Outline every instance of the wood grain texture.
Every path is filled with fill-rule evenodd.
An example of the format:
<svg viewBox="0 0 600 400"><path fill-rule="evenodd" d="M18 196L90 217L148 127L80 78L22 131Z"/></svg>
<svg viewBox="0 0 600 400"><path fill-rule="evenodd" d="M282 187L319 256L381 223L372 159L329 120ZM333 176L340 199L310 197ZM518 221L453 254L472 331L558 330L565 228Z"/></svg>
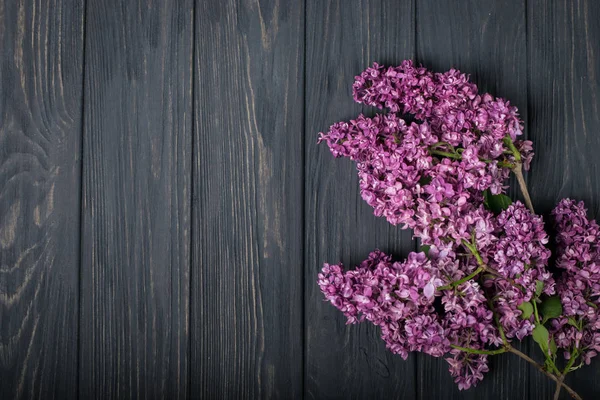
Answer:
<svg viewBox="0 0 600 400"><path fill-rule="evenodd" d="M414 360L413 355L406 361L386 350L378 329L367 323L359 325L346 325L345 317L331 305L325 302L316 282L318 273L324 262L337 263L341 261L350 269L363 260L377 247L401 260L416 247L409 232L390 225L383 219L375 217L372 210L360 197L356 167L350 160L335 160L325 144L316 145L318 132L327 130L332 123L357 117L362 108L352 100L352 88L355 76L375 61L384 64L397 63L414 56L414 10L412 1L307 1L306 111L305 246L305 397L309 399L339 399L416 398ZM374 109L363 110L373 114Z"/></svg>
<svg viewBox="0 0 600 400"><path fill-rule="evenodd" d="M114 0L88 3L86 15L86 46L84 134L81 299L80 398L150 398L181 399L187 397L188 353L191 175L192 97L193 2L189 1L168 1L122 2Z"/></svg>
<svg viewBox="0 0 600 400"><path fill-rule="evenodd" d="M323 262L342 262L351 269L377 247L401 259L417 247L409 232L391 226L360 199L355 166L348 160L334 160L325 145L316 145L317 134L336 122L377 111L353 103L351 89L354 77L373 62L396 64L409 57L439 72L454 67L471 74L480 89L512 100L526 121L526 135L534 141L536 156L528 179L536 211L547 214L561 197L586 200L590 217L600 218L600 2L593 0L303 0L137 0L0 0L0 399L110 399L114 398L215 399L551 399L556 385L513 355L494 356L487 378L475 389L459 393L443 359L411 355L407 362L386 350L378 329L368 324L346 326L342 315L324 300L315 281ZM587 400L600 397L599 358L566 380ZM522 347L539 358L534 343Z"/></svg>
<svg viewBox="0 0 600 400"><path fill-rule="evenodd" d="M600 76L600 3L594 0L554 1L528 0L528 42L529 76L528 83L529 129L536 153L530 176L530 183L534 205L539 212L548 213L561 198L567 197L584 201L589 208L588 217L600 219L600 165L597 160L600 149ZM586 366L568 376L567 382L581 394L584 399L598 398L600 393L600 361L597 356L590 366ZM555 385L544 379L531 379L530 384L530 398L549 398L554 391ZM563 399L570 398L564 392Z"/></svg>
<svg viewBox="0 0 600 400"><path fill-rule="evenodd" d="M302 397L302 286L303 94L304 4L299 1L228 1L196 1L195 70L194 198L193 209L194 238L192 271L191 390L193 399L295 399Z"/></svg>
<svg viewBox="0 0 600 400"><path fill-rule="evenodd" d="M75 398L77 389L77 361L80 167L83 48L83 10L81 2L66 0L22 0L0 2L0 399L33 398L54 399Z"/></svg>
<svg viewBox="0 0 600 400"><path fill-rule="evenodd" d="M418 61L431 69L442 72L454 67L469 74L482 92L488 92L508 99L519 108L522 117L527 120L527 57L525 0L477 0L456 2L451 0L418 0L416 13ZM465 392L459 391L448 371L448 365L445 360L424 356L418 358L419 397L423 399L434 398L438 399L465 398L505 399L522 398L528 393L527 382L530 372L525 362L512 355L501 355L490 359L490 371L478 387Z"/></svg>

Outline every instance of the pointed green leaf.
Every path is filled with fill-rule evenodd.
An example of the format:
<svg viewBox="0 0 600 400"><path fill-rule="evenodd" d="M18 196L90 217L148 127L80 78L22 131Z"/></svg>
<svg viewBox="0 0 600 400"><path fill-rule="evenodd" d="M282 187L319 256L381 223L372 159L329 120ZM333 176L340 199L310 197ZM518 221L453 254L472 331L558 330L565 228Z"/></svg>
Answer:
<svg viewBox="0 0 600 400"><path fill-rule="evenodd" d="M543 281L537 280L536 283L536 291L535 289L536 296L540 296L541 295L544 288L544 283Z"/></svg>
<svg viewBox="0 0 600 400"><path fill-rule="evenodd" d="M424 186L428 184L432 181L432 178L428 176L423 176L419 181L418 183L422 186Z"/></svg>
<svg viewBox="0 0 600 400"><path fill-rule="evenodd" d="M569 317L568 320L568 324L573 326L579 330L581 330L579 325L577 321L572 317Z"/></svg>
<svg viewBox="0 0 600 400"><path fill-rule="evenodd" d="M557 346L554 337L550 340L549 347L549 349L551 354L554 355L557 353Z"/></svg>
<svg viewBox="0 0 600 400"><path fill-rule="evenodd" d="M523 302L522 304L517 307L522 311L521 318L524 319L529 319L533 312L533 305L529 302Z"/></svg>
<svg viewBox="0 0 600 400"><path fill-rule="evenodd" d="M552 318L559 317L562 313L562 307L560 299L558 296L554 296L548 298L544 300L540 306L540 313L542 314L544 322Z"/></svg>
<svg viewBox="0 0 600 400"><path fill-rule="evenodd" d="M507 196L503 194L493 195L488 189L484 193L484 205L491 211L496 214L500 214L504 210L505 210L512 204L512 200Z"/></svg>
<svg viewBox="0 0 600 400"><path fill-rule="evenodd" d="M537 324L533 330L532 335L535 342L538 343L545 355L548 351L549 331L541 324Z"/></svg>

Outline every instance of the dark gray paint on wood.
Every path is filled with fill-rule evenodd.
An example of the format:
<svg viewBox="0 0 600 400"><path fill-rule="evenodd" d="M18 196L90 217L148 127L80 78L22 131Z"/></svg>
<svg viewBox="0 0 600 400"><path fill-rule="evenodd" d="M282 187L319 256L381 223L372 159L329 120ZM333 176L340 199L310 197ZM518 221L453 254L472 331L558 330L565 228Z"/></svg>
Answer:
<svg viewBox="0 0 600 400"><path fill-rule="evenodd" d="M549 2L537 0L528 0L528 45L529 74L528 85L529 130L537 155L530 174L531 195L537 212L548 213L559 199L567 197L585 201L588 208L588 216L600 219L600 165L598 158L600 147L600 44L600 3L593 1L563 1ZM600 394L600 361L597 356L590 366L585 366L567 377L567 383L576 389L584 399L598 398ZM550 398L556 386L543 377L530 381L530 398ZM564 392L561 398L566 399L571 398Z"/></svg>
<svg viewBox="0 0 600 400"><path fill-rule="evenodd" d="M192 108L192 39L193 25L191 1L120 2L116 1L88 2L86 20L86 42L82 230L81 299L80 398L153 398L176 399L187 398L189 298Z"/></svg>
<svg viewBox="0 0 600 400"><path fill-rule="evenodd" d="M55 1L0 1L0 399L22 399L31 398L60 399L76 397L77 381L78 301L80 171L83 47L83 6L76 1L59 0Z"/></svg>
<svg viewBox="0 0 600 400"><path fill-rule="evenodd" d="M349 160L334 160L325 144L316 146L317 132L326 130L335 122L356 117L362 111L374 113L373 109L363 109L352 100L352 86L355 76L375 61L382 63L394 63L414 56L414 6L413 2L365 1L307 1L306 72L307 90L305 100L306 114L305 211L306 215L305 250L305 396L310 399L352 398L357 399L415 397L415 357L411 356L407 361L388 352L380 338L380 330L367 323L359 325L346 325L344 316L324 301L315 280L323 262L336 263L341 261L348 267L352 267L368 257L369 252L377 248L402 258L416 247L409 232L391 226L383 219L373 216L372 210L360 197L356 167Z"/></svg>
<svg viewBox="0 0 600 400"><path fill-rule="evenodd" d="M377 246L401 259L416 247L409 232L387 225L360 198L355 167L348 160L334 160L324 145L316 145L316 135L334 122L377 111L359 106L350 98L353 78L374 61L389 64L411 57L440 72L454 66L470 74L481 89L508 98L520 108L537 153L529 179L536 208L546 214L559 198L567 196L588 201L591 216L600 217L597 153L599 149L600 3L593 0L458 0L338 0L140 1L0 0L0 369L0 398L309 398L313 399L432 398L546 399L554 393L553 383L509 354L492 359L492 371L477 389L459 393L442 359L411 355L408 362L387 352L377 330L366 324L347 327L343 316L321 298L315 278L323 262L360 263ZM567 378L586 399L599 397L598 360ZM535 348L528 342L523 346L535 355Z"/></svg>
<svg viewBox="0 0 600 400"><path fill-rule="evenodd" d="M278 399L297 399L302 397L302 324L303 130L303 66L304 10L302 1L271 1L243 2L230 0L213 2L196 1L196 14L194 104L194 174L191 348L191 392L193 398Z"/></svg>

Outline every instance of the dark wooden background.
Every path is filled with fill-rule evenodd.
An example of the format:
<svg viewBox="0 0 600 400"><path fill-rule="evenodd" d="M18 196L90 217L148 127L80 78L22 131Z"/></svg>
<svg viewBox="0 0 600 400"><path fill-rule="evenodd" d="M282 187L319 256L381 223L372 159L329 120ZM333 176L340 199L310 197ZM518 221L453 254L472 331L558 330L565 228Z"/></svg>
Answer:
<svg viewBox="0 0 600 400"><path fill-rule="evenodd" d="M596 0L334 0L195 0L0 0L0 399L121 399L150 398L175 399L550 399L555 385L510 354L493 358L492 370L478 388L459 393L443 360L411 355L407 362L387 352L372 325L346 326L343 316L323 301L315 281L322 262L358 263L376 246L401 258L416 247L410 234L372 216L371 209L359 198L357 177L351 162L333 160L325 146L316 146L317 133L336 121L351 118L363 110L351 98L352 78L373 62L395 63L410 57L439 72L455 66L470 74L482 89L507 98L519 107L537 154L529 180L536 209L547 213L559 198L569 196L587 201L592 216L600 217L600 2ZM599 360L567 379L588 400L600 397Z"/></svg>

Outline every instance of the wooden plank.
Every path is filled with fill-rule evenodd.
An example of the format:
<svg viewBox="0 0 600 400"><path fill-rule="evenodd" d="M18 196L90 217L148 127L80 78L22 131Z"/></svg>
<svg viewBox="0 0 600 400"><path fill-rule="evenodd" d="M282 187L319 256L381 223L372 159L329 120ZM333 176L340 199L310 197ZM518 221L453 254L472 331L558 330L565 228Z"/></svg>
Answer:
<svg viewBox="0 0 600 400"><path fill-rule="evenodd" d="M80 179L81 130L83 63L83 2L66 0L40 1L21 0L17 1L0 1L0 47L2 52L0 67L0 399L35 398L60 399L77 397L77 359Z"/></svg>
<svg viewBox="0 0 600 400"><path fill-rule="evenodd" d="M306 321L305 342L305 397L312 399L345 398L360 399L391 398L416 398L414 359L412 354L407 361L385 349L379 329L367 323L347 326L343 315L324 300L315 280L324 262L336 263L341 261L348 267L353 267L367 257L370 251L379 248L402 260L415 246L410 232L390 225L383 219L375 217L371 208L360 197L355 164L347 160L334 160L325 144L317 146L316 141L318 132L327 130L332 123L356 117L363 109L352 100L353 78L374 62L385 64L398 64L404 59L414 57L414 6L412 1L323 1L309 0L307 4L306 55L306 113L305 254L305 317Z"/></svg>
<svg viewBox="0 0 600 400"><path fill-rule="evenodd" d="M530 177L533 200L537 210L547 214L560 199L567 197L585 201L591 218L600 218L600 165L597 160L600 149L600 53L597 46L600 41L600 5L596 0L556 1L529 0L528 4L529 106L529 131L537 152ZM567 382L584 398L597 398L600 391L600 381L597 374L600 361L597 356L590 366L586 366L567 377ZM556 385L544 378L531 379L531 398L551 398ZM570 398L563 390L562 399Z"/></svg>
<svg viewBox="0 0 600 400"><path fill-rule="evenodd" d="M83 183L81 337L80 360L81 376L79 393L81 398L186 398L188 391L188 348L192 111L192 67L193 3L188 1L123 2L112 0L89 3L87 7L86 42Z"/></svg>
<svg viewBox="0 0 600 400"><path fill-rule="evenodd" d="M196 1L195 70L195 94L193 240L191 346L191 392L193 398L216 399L301 398L302 378L302 285L303 95L303 74L304 10L302 2L270 1L241 2L232 0L210 2Z"/></svg>
<svg viewBox="0 0 600 400"><path fill-rule="evenodd" d="M507 0L503 1L485 0L458 2L450 0L419 0L417 4L417 60L433 70L443 72L453 67L470 74L480 90L508 99L519 108L521 116L527 118L527 62L525 0ZM523 361L511 355L502 355L491 358L490 371L478 387L460 393L448 371L448 363L444 360L423 356L418 358L419 397L425 399L478 398L493 399L522 398L527 391L528 368Z"/></svg>

